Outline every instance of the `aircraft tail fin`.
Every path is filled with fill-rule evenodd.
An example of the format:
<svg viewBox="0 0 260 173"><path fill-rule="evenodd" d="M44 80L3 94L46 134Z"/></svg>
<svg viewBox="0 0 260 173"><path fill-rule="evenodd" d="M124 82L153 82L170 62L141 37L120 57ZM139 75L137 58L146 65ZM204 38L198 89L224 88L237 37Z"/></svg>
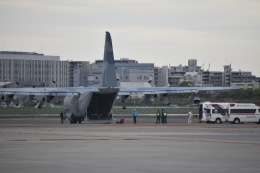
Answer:
<svg viewBox="0 0 260 173"><path fill-rule="evenodd" d="M112 40L109 32L106 32L105 47L104 52L103 67L102 76L101 87L117 87L116 73L115 68L114 56L113 51Z"/></svg>

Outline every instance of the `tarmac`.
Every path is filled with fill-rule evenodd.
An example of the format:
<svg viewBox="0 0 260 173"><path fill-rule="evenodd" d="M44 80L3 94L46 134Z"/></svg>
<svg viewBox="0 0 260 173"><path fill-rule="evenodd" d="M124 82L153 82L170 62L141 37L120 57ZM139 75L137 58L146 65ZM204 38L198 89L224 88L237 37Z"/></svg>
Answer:
<svg viewBox="0 0 260 173"><path fill-rule="evenodd" d="M65 173L78 172L99 173L103 172L108 173L131 173L135 172L142 173L174 172L179 173L193 172L194 173L209 172L214 173L225 172L238 173L247 172L260 173L260 167L259 161L260 157L260 125L251 123L239 124L213 124L199 123L195 118L192 124L187 124L187 119L183 117L168 118L168 124L155 124L155 119L138 117L137 124L133 124L133 120L130 117L125 119L125 124L115 124L116 119L110 124L94 124L90 122L84 122L81 124L59 124L59 120L54 118L4 118L0 119L0 167L1 173L38 173L45 172Z"/></svg>

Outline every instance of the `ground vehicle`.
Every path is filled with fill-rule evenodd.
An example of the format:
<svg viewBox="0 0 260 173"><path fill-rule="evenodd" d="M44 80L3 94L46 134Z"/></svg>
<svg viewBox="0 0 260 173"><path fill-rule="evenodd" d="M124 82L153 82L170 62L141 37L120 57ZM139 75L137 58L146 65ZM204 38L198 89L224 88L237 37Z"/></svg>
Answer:
<svg viewBox="0 0 260 173"><path fill-rule="evenodd" d="M206 120L206 111L209 103L210 105L210 102L203 102L205 103L201 103L199 109L199 122L202 123L200 122L205 122Z"/></svg>
<svg viewBox="0 0 260 173"><path fill-rule="evenodd" d="M260 107L254 104L250 103L231 103L233 104L229 104L229 105L227 108L227 112L226 121L231 122L237 124L247 122L253 122L260 123Z"/></svg>
<svg viewBox="0 0 260 173"><path fill-rule="evenodd" d="M201 104L199 112L200 118L201 123L203 121L210 122L214 122L218 124L219 124L226 121L226 109L229 104L230 103L216 103L206 102Z"/></svg>

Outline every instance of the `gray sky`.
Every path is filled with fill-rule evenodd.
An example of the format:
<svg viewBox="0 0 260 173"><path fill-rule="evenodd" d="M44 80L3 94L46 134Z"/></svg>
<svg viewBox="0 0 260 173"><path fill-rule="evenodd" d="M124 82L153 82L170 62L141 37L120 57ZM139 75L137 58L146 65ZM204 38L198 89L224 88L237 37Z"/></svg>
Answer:
<svg viewBox="0 0 260 173"><path fill-rule="evenodd" d="M204 69L208 69L209 65L211 71L223 71L223 65L231 63L234 71L252 71L253 75L260 77L260 0L70 0L0 0L0 40L1 50L10 51L23 51L43 53L47 55L60 55L62 60L83 60L93 62L94 60L103 58L105 31L111 32L114 49L115 59L128 58L135 59L140 62L155 63L156 66L169 65L187 65L188 59L197 59L200 66L204 65Z"/></svg>

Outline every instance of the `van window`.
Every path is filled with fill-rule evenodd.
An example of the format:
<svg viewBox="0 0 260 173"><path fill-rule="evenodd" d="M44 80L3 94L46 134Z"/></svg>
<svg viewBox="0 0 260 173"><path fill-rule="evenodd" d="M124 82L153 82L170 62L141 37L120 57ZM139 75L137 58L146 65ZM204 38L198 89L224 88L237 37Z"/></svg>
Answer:
<svg viewBox="0 0 260 173"><path fill-rule="evenodd" d="M244 112L249 113L256 113L256 109L246 109L246 111Z"/></svg>
<svg viewBox="0 0 260 173"><path fill-rule="evenodd" d="M215 113L219 113L223 115L225 115L226 112L225 109L213 109L214 114Z"/></svg>
<svg viewBox="0 0 260 173"><path fill-rule="evenodd" d="M256 109L231 109L231 113L255 113L256 111Z"/></svg>

